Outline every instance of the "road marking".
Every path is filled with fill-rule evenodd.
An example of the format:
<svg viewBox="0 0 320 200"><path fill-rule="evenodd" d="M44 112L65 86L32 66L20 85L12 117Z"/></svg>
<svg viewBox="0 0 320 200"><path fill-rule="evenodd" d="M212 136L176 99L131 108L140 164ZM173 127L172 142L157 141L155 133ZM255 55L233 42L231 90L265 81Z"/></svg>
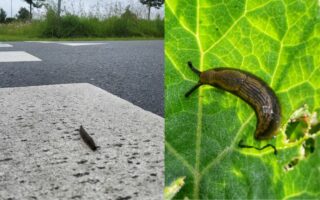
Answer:
<svg viewBox="0 0 320 200"><path fill-rule="evenodd" d="M47 44L53 43L57 43L53 41L25 41L28 42L35 42Z"/></svg>
<svg viewBox="0 0 320 200"><path fill-rule="evenodd" d="M0 43L0 48L3 47L12 47L12 45L8 44L6 44Z"/></svg>
<svg viewBox="0 0 320 200"><path fill-rule="evenodd" d="M57 43L54 41L25 41L23 42L34 43Z"/></svg>
<svg viewBox="0 0 320 200"><path fill-rule="evenodd" d="M70 46L83 46L92 45L96 45L107 44L105 43L75 43L64 42L60 43L57 44L60 44Z"/></svg>
<svg viewBox="0 0 320 200"><path fill-rule="evenodd" d="M54 43L52 44L57 44L69 46L82 46L97 45L108 44L106 43L97 43L81 42L82 43L78 42L60 42L56 41L58 42L50 41L23 41L26 42L30 42L39 43L50 44Z"/></svg>
<svg viewBox="0 0 320 200"><path fill-rule="evenodd" d="M42 60L26 52L22 51L0 51L0 62L25 62L36 61L40 61Z"/></svg>
<svg viewBox="0 0 320 200"><path fill-rule="evenodd" d="M0 161L0 174L1 182L0 193L1 199L23 199L27 196L34 196L38 199L68 199L71 191L81 191L82 199L116 199L120 196L128 196L128 187L132 193L136 193L135 199L162 199L164 180L163 176L164 156L164 119L131 103L90 84L84 83L80 84L71 84L9 88L0 88L0 100L1 104L0 117ZM82 125L100 148L94 152L82 141L78 129ZM111 188L106 194L104 189L92 191L92 184L97 188ZM50 185L58 186L59 192L52 193ZM5 178L1 178L1 173L5 174ZM122 180L125 184L117 183ZM22 179L26 184L21 183Z"/></svg>

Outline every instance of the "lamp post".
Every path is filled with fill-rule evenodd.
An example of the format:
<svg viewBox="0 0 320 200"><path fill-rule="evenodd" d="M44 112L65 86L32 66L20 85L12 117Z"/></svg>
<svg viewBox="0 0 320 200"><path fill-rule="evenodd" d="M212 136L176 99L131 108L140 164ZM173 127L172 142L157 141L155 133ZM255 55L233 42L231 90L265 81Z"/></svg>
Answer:
<svg viewBox="0 0 320 200"><path fill-rule="evenodd" d="M58 15L60 18L61 8L61 0L58 0Z"/></svg>
<svg viewBox="0 0 320 200"><path fill-rule="evenodd" d="M11 1L11 19L12 17L12 0Z"/></svg>

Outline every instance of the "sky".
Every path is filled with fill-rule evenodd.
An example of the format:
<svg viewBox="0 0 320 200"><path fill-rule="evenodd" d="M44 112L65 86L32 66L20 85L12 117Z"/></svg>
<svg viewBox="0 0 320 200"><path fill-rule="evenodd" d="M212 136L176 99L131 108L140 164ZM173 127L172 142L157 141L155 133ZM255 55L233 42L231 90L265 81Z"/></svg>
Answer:
<svg viewBox="0 0 320 200"><path fill-rule="evenodd" d="M138 0L62 0L62 9L73 14L85 13L87 14L91 13L95 14L97 13L103 16L105 13L110 12L110 7L116 4L121 5L121 11L129 4L132 9L139 13L143 13L142 16L143 17L146 15L147 11L146 7L141 4ZM22 6L29 9L29 5L23 0L4 0L0 0L0 8L2 8L6 11L7 17L11 17L11 1L12 1L12 16L14 17ZM158 14L163 17L164 10L163 5L162 8L158 10L153 8L151 13L154 18ZM34 9L34 16L40 16L44 14L44 9ZM52 4L56 4L59 0L48 0L46 1Z"/></svg>

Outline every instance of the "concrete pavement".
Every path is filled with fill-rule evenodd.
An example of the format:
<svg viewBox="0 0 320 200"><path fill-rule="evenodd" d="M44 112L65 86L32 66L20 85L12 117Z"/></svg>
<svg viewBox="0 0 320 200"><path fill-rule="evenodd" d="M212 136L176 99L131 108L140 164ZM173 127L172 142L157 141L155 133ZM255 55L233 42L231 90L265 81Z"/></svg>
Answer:
<svg viewBox="0 0 320 200"><path fill-rule="evenodd" d="M0 89L0 177L0 199L122 199L162 199L164 177L163 172L164 135L163 131L164 122L163 118L145 110L90 84L84 83L82 84L70 84ZM94 152L84 143L76 130L82 124L100 148Z"/></svg>

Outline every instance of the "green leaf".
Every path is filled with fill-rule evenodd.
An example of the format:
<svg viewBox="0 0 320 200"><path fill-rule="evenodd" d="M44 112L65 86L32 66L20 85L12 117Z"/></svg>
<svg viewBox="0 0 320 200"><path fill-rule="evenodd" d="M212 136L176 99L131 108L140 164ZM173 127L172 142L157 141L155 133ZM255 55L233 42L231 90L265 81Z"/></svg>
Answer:
<svg viewBox="0 0 320 200"><path fill-rule="evenodd" d="M251 72L265 81L274 90L280 101L282 112L282 127L286 124L293 112L305 104L309 105L309 110L320 112L320 15L318 0L167 0L165 12L166 23L165 50L165 132L166 141L165 164L166 186L179 177L185 177L185 184L175 198L211 199L317 199L320 195L319 185L320 175L320 133L306 136L292 142L286 141L285 131L279 132L277 138L270 141L256 141L253 136L256 126L256 119L254 111L246 102L227 92L208 86L202 86L188 98L183 97L185 93L198 82L198 77L186 66L189 60L201 71L220 66L232 67ZM240 139L244 139L244 143L256 146L262 146L268 143L274 143L280 152L275 156L271 147L260 151L253 149L241 149L237 146ZM306 157L303 153L303 145L309 137L315 138L315 150ZM290 170L286 170L291 163L295 164Z"/></svg>

